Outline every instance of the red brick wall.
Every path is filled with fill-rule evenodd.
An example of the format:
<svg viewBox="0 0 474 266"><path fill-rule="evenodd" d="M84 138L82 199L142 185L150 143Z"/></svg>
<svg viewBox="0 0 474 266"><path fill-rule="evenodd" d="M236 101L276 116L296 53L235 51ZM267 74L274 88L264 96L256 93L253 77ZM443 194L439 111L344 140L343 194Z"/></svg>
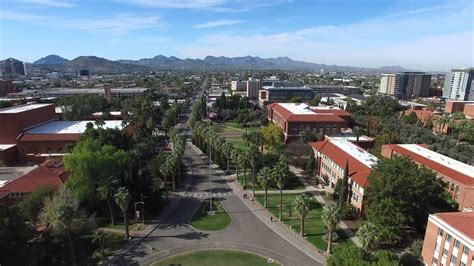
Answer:
<svg viewBox="0 0 474 266"><path fill-rule="evenodd" d="M49 153L59 153L63 149L66 144L70 143L74 144L76 141L20 141L18 144L18 151L21 161L29 161L27 154L48 153L48 148L50 151Z"/></svg>
<svg viewBox="0 0 474 266"><path fill-rule="evenodd" d="M0 80L0 96L5 96L6 94L15 92L13 84L11 80Z"/></svg>
<svg viewBox="0 0 474 266"><path fill-rule="evenodd" d="M438 227L432 223L428 220L427 228L425 234L425 235L422 252L422 259L427 265L431 265L432 264L433 256L435 250L435 246L438 233ZM441 251L442 253L442 248Z"/></svg>
<svg viewBox="0 0 474 266"><path fill-rule="evenodd" d="M464 107L465 103L464 102L456 101L447 101L445 105L445 113L449 113L449 114L457 112L463 112Z"/></svg>
<svg viewBox="0 0 474 266"><path fill-rule="evenodd" d="M32 110L19 113L0 113L0 125L2 126L2 130L0 132L0 143L7 144L13 144L17 143L17 138L21 131L27 128L56 118L55 109L53 104L46 106Z"/></svg>
<svg viewBox="0 0 474 266"><path fill-rule="evenodd" d="M14 163L18 161L18 155L17 146L13 146L13 147L4 150L0 150L0 166L10 166L14 164Z"/></svg>
<svg viewBox="0 0 474 266"><path fill-rule="evenodd" d="M465 116L474 117L474 104L466 104L464 107L464 114Z"/></svg>

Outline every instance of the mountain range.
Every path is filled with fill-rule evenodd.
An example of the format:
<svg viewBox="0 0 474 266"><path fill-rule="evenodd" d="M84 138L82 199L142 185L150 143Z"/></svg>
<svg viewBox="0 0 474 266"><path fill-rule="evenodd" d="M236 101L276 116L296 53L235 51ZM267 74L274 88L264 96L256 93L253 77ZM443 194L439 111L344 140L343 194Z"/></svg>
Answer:
<svg viewBox="0 0 474 266"><path fill-rule="evenodd" d="M131 72L161 70L208 70L212 71L219 70L295 70L318 71L322 69L326 71L345 72L352 72L375 73L388 72L409 71L401 66L385 66L378 68L371 68L320 64L294 60L288 57L264 58L249 56L240 57L208 56L203 59L182 59L172 56L169 57L161 55L156 56L152 58L145 58L137 60L118 60L114 61L94 56L80 56L72 60L65 59L57 55L49 55L32 63L33 67L53 70L88 69L93 73L106 73Z"/></svg>

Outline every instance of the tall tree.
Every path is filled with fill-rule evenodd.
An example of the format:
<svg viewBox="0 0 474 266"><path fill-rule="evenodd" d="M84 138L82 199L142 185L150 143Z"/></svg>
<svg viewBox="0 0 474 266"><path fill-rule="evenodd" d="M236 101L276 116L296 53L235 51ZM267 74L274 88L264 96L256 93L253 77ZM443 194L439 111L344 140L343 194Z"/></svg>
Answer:
<svg viewBox="0 0 474 266"><path fill-rule="evenodd" d="M340 221L341 219L341 215L340 210L337 205L329 205L323 209L322 215L321 217L327 229L327 238L328 242L327 253L330 254L332 253L332 248L333 234L335 229L337 225Z"/></svg>
<svg viewBox="0 0 474 266"><path fill-rule="evenodd" d="M261 129L261 132L267 146L270 150L272 150L280 144L284 142L284 135L282 129L277 126L273 123L270 123L269 125Z"/></svg>
<svg viewBox="0 0 474 266"><path fill-rule="evenodd" d="M301 220L300 233L301 236L304 236L305 220L306 216L308 215L312 208L312 201L311 197L307 194L303 193L298 195L295 199L295 204L294 208L300 217Z"/></svg>
<svg viewBox="0 0 474 266"><path fill-rule="evenodd" d="M274 167L272 171L272 175L273 179L280 191L279 215L279 219L281 222L282 218L283 198L283 190L289 177L288 169L286 165L280 162Z"/></svg>
<svg viewBox="0 0 474 266"><path fill-rule="evenodd" d="M255 170L258 161L259 151L258 153L258 148L255 144L251 144L250 147L250 149L248 153L249 159L249 163L251 167L252 175L252 191L253 197L255 197L255 193L256 177L256 168Z"/></svg>
<svg viewBox="0 0 474 266"><path fill-rule="evenodd" d="M357 236L362 245L362 247L367 254L376 248L379 242L379 238L377 228L373 223L367 222L359 228L357 232Z"/></svg>
<svg viewBox="0 0 474 266"><path fill-rule="evenodd" d="M61 108L63 113L63 117L67 120L84 120L89 119L92 114L96 112L104 111L107 104L106 99L97 95L84 94L80 94L80 95L62 98L60 100L58 104Z"/></svg>
<svg viewBox="0 0 474 266"><path fill-rule="evenodd" d="M340 190L338 194L339 198L338 199L338 207L342 209L342 208L345 204L347 201L348 196L348 192L349 188L348 189L349 166L348 160L346 160L346 166L345 164L344 175L341 184Z"/></svg>
<svg viewBox="0 0 474 266"><path fill-rule="evenodd" d="M127 191L129 190L124 187L120 187L117 191L118 192L114 195L116 203L120 208L122 210L124 222L125 232L125 237L124 235L125 240L129 240L129 233L128 220L127 213L128 209L131 199L130 193Z"/></svg>
<svg viewBox="0 0 474 266"><path fill-rule="evenodd" d="M229 141L225 141L222 147L223 152L226 158L226 174L229 174L230 170L230 162L232 155L233 151L233 147L231 143Z"/></svg>
<svg viewBox="0 0 474 266"><path fill-rule="evenodd" d="M114 191L113 189L112 182L105 182L99 186L96 191L97 191L97 195L99 199L106 202L108 206L110 216L111 224L111 225L115 225L115 222L113 208L112 204Z"/></svg>
<svg viewBox="0 0 474 266"><path fill-rule="evenodd" d="M259 172L257 178L260 185L264 190L264 208L267 208L268 190L268 189L272 180L272 169L268 167L263 167Z"/></svg>

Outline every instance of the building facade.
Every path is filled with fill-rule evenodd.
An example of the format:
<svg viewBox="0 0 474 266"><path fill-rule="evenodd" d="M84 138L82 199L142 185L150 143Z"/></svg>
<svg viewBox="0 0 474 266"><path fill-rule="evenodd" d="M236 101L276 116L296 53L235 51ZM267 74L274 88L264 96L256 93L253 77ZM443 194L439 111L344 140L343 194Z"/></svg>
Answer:
<svg viewBox="0 0 474 266"><path fill-rule="evenodd" d="M355 207L359 214L363 214L365 205L365 189L368 185L368 176L372 173L372 168L377 162L377 158L358 146L346 140L333 138L328 138L323 141L311 143L315 155L316 163L316 173L318 177L326 182L331 188L335 188L337 181L343 179L347 164L349 176L348 181L350 203Z"/></svg>
<svg viewBox="0 0 474 266"><path fill-rule="evenodd" d="M10 93L14 93L15 91L14 86L11 80L0 80L0 96L5 96Z"/></svg>
<svg viewBox="0 0 474 266"><path fill-rule="evenodd" d="M456 100L469 101L474 101L474 92L472 92L472 87L474 87L474 68L470 68L466 69L452 69L451 72L446 75L444 87L443 92L443 97L450 99Z"/></svg>
<svg viewBox="0 0 474 266"><path fill-rule="evenodd" d="M23 76L26 75L26 70L25 66L23 62L12 58L9 58L4 61L4 65L3 70L4 68L4 72L3 74L7 76L12 75L12 76L19 75Z"/></svg>
<svg viewBox="0 0 474 266"><path fill-rule="evenodd" d="M350 113L336 108L329 109L329 108L322 109L312 108L306 104L286 103L274 103L268 105L268 119L282 129L285 136L285 141L297 140L301 140L301 134L306 130L321 134L322 135L337 136L341 135L341 130L348 127L348 120L350 117Z"/></svg>
<svg viewBox="0 0 474 266"><path fill-rule="evenodd" d="M260 106L264 106L266 104L280 102L285 102L289 101L292 97L300 97L304 101L308 101L312 99L314 95L313 90L308 87L264 87L259 91L259 95L258 97Z"/></svg>
<svg viewBox="0 0 474 266"><path fill-rule="evenodd" d="M258 79L252 78L248 78L250 79L246 81L246 96L250 98L254 98L257 99L258 97L259 91L262 87L262 82Z"/></svg>
<svg viewBox="0 0 474 266"><path fill-rule="evenodd" d="M381 151L382 156L390 159L394 156L406 156L418 164L423 166L431 170L447 184L447 189L454 199L459 205L459 210L471 209L474 208L474 167L463 163L438 153L430 150L423 146L415 144L389 144L387 145L383 145Z"/></svg>
<svg viewBox="0 0 474 266"><path fill-rule="evenodd" d="M470 266L474 265L473 259L474 253L474 212L452 212L450 213L438 213L429 215L422 251L422 259L425 265L436 266L441 265Z"/></svg>
<svg viewBox="0 0 474 266"><path fill-rule="evenodd" d="M311 85L309 86L316 94L329 93L335 93L347 95L356 94L361 94L361 91L359 87L352 86L334 85Z"/></svg>
<svg viewBox="0 0 474 266"><path fill-rule="evenodd" d="M405 98L425 97L429 96L430 92L431 84L431 75L423 72L399 72L401 73L386 74L382 74L380 82L379 93L394 96L398 98Z"/></svg>

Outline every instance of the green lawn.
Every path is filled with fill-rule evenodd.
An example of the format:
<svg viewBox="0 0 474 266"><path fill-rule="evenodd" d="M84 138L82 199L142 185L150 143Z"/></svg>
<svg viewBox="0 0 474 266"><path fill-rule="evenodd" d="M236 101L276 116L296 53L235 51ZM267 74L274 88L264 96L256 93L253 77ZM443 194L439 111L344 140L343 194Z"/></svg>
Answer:
<svg viewBox="0 0 474 266"><path fill-rule="evenodd" d="M194 215L191 221L191 224L194 228L205 231L212 231L225 229L231 223L231 219L229 215L222 206L218 200L213 200L213 210L216 211L213 215L208 214L209 206L209 200L202 201L202 203L198 211Z"/></svg>
<svg viewBox="0 0 474 266"><path fill-rule="evenodd" d="M284 190L303 190L306 188L305 187L299 180L296 176L292 176L288 182L286 184ZM247 171L247 175L245 179L246 188L251 189L253 184L252 175L249 169ZM241 169L239 173L239 178L238 180L241 185L244 185L244 177L243 172ZM263 191L263 188L259 185L258 180L256 175L256 183L255 190L258 191ZM279 190L275 184L272 184L268 190L269 191L275 191Z"/></svg>
<svg viewBox="0 0 474 266"><path fill-rule="evenodd" d="M106 257L112 255L119 249L128 241L124 240L123 235L112 234L110 233L106 233L106 236L104 244L104 252ZM99 248L95 250L91 257L92 261L96 264L105 258L103 258Z"/></svg>
<svg viewBox="0 0 474 266"><path fill-rule="evenodd" d="M251 148L250 147L246 141L241 138L226 138L234 147L241 150L242 151L247 151Z"/></svg>
<svg viewBox="0 0 474 266"><path fill-rule="evenodd" d="M243 127L236 122L228 122L224 123L224 126L231 129L234 128L239 129L243 131L251 132L255 132L259 130L259 128L257 127Z"/></svg>
<svg viewBox="0 0 474 266"><path fill-rule="evenodd" d="M216 265L237 266L250 265L254 266L273 265L281 265L275 262L271 264L267 262L267 258L261 256L246 252L225 250L213 250L211 251L197 251L193 252L183 255L174 257L157 262L152 265L155 266L169 266L173 265L188 266L199 266Z"/></svg>
<svg viewBox="0 0 474 266"><path fill-rule="evenodd" d="M321 205L313 199L313 208L309 215L305 218L305 238L316 247L325 252L327 248L327 242L323 238L327 231L325 226L321 219L322 211L323 209ZM283 206L282 219L285 224L292 227L295 232L300 233L300 220L298 214L293 209L294 201L297 195L283 195ZM278 206L279 202L279 195L268 195L268 209L274 216L278 218L279 210ZM342 230L338 229L336 232L339 237L338 241L333 243L336 245L353 245L353 242L346 236ZM263 207L264 201L264 195L260 195L255 198ZM292 211L292 218L288 217L290 208Z"/></svg>

